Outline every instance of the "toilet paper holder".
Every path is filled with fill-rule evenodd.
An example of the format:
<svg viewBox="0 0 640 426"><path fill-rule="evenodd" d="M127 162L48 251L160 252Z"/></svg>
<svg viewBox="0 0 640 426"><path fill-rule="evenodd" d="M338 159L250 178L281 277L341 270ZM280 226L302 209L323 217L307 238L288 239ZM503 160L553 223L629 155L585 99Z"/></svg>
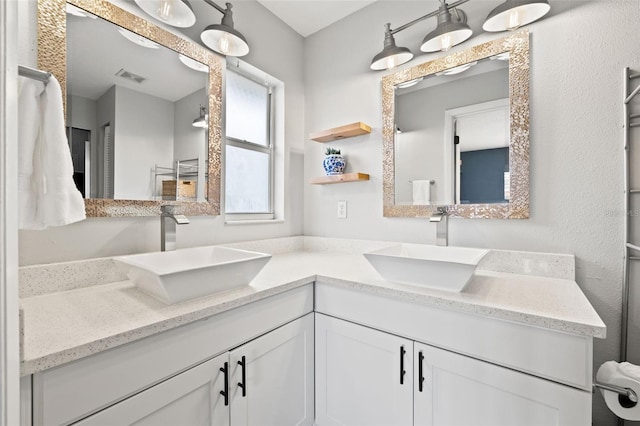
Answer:
<svg viewBox="0 0 640 426"><path fill-rule="evenodd" d="M634 406L638 403L638 397L635 391L632 390L632 389L604 383L599 383L594 380L593 385L594 391L595 393L595 388L599 388L617 393L622 397L626 397L630 403L627 408ZM624 402L620 400L621 404Z"/></svg>

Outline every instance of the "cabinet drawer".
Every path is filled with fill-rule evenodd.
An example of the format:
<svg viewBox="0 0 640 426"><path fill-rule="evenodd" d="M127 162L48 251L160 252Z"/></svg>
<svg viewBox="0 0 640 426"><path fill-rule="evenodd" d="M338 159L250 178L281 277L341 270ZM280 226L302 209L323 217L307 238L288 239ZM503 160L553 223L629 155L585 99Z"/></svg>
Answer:
<svg viewBox="0 0 640 426"><path fill-rule="evenodd" d="M174 329L33 375L34 425L49 425L68 424L136 393L203 361L278 327L313 310L313 288L308 285Z"/></svg>
<svg viewBox="0 0 640 426"><path fill-rule="evenodd" d="M592 383L592 338L555 331L504 320L439 308L378 296L328 284L316 283L316 312L323 313L459 353L590 391Z"/></svg>

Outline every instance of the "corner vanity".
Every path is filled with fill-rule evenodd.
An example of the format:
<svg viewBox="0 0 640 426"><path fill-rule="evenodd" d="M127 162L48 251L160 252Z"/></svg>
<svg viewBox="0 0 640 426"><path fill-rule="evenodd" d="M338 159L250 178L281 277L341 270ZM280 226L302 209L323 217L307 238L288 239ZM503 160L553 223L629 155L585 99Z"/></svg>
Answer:
<svg viewBox="0 0 640 426"><path fill-rule="evenodd" d="M574 256L489 250L463 292L456 293L390 282L383 279L361 254L393 243L302 237L229 244L233 247L273 254L270 261L248 286L169 305L139 291L109 258L21 268L20 274L23 329L23 425L80 424L84 425L171 424L251 425L338 424L421 425L454 424L584 425L591 423L592 339L605 337L606 328L574 280Z"/></svg>

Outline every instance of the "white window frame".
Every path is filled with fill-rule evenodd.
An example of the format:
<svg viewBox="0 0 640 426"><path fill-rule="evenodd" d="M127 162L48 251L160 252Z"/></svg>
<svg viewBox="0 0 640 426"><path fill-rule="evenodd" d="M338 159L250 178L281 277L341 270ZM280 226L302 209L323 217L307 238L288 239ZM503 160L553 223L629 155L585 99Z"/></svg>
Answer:
<svg viewBox="0 0 640 426"><path fill-rule="evenodd" d="M252 213L250 212L239 212L227 213L225 204L225 220L227 224L252 223L264 221L267 222L272 222L278 219L276 212L277 208L276 203L276 162L277 146L275 134L274 111L275 106L274 99L274 89L276 89L276 84L272 84L266 74L247 64L235 59L237 61L232 68L228 62L227 72L233 72L260 84L265 84L268 88L267 125L267 146L249 141L237 139L226 135L226 125L225 128L225 154L227 146L231 146L269 154L269 183L268 187L269 195L269 211ZM264 75L264 80L260 80L260 75ZM225 168L225 183L226 181L226 166ZM225 200L226 198L226 184L225 186Z"/></svg>

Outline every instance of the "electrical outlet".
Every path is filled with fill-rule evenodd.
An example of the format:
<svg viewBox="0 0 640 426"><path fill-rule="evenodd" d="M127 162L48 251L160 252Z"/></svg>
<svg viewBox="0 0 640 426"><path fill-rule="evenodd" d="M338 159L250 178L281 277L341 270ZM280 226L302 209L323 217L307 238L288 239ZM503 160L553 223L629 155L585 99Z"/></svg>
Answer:
<svg viewBox="0 0 640 426"><path fill-rule="evenodd" d="M347 217L347 201L338 201L337 204L337 218L346 219Z"/></svg>

